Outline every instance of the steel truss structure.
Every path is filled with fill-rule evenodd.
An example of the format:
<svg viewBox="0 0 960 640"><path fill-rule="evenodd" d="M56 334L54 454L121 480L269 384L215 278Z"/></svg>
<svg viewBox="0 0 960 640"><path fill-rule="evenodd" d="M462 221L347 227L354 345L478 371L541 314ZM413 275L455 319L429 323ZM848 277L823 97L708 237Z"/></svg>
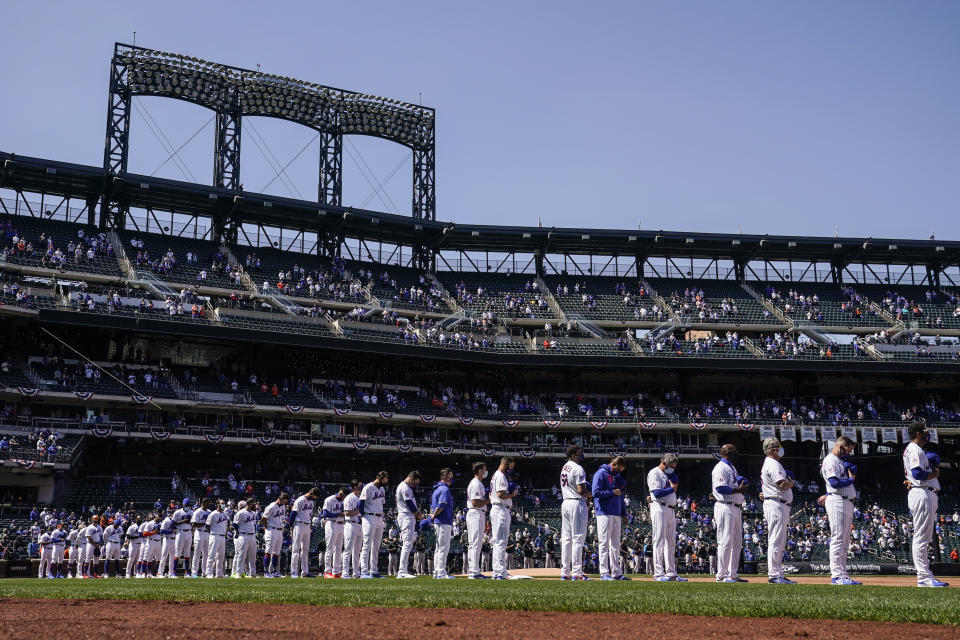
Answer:
<svg viewBox="0 0 960 640"><path fill-rule="evenodd" d="M318 203L341 207L343 184L343 135L364 135L382 138L410 148L413 153L413 181L412 214L415 219L436 220L435 110L428 107L211 62L188 56L116 43L110 69L109 96L103 168L105 175L102 193L101 224L122 229L129 207L114 189L115 178L127 176L132 99L136 96L159 96L187 101L214 110L216 115L213 186L241 193L240 155L243 116L273 117L291 121L318 131L320 135L320 173L318 183ZM225 213L214 219L215 236L234 242L237 237L237 221Z"/></svg>

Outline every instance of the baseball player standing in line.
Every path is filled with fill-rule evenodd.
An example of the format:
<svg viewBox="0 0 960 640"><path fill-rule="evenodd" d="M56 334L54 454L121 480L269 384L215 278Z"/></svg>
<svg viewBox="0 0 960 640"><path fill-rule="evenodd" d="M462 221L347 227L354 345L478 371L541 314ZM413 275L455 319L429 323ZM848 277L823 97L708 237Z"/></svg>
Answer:
<svg viewBox="0 0 960 640"><path fill-rule="evenodd" d="M38 578L53 578L52 572L53 545L51 537L52 528L49 527L39 535L38 541L40 548L40 560Z"/></svg>
<svg viewBox="0 0 960 640"><path fill-rule="evenodd" d="M360 562L361 570L360 578L365 579L380 577L378 564L384 524L383 519L385 496L385 488L389 482L389 474L385 471L379 471L374 481L366 484L362 490L358 505L362 520L362 542Z"/></svg>
<svg viewBox="0 0 960 640"><path fill-rule="evenodd" d="M141 566L140 577L156 577L159 572L158 562L162 543L160 534L161 522L161 514L157 512L141 526L140 533L144 541L142 545Z"/></svg>
<svg viewBox="0 0 960 640"><path fill-rule="evenodd" d="M98 560L103 534L103 530L99 524L97 515L90 518L90 524L84 531L84 537L86 541L85 558L85 566L87 567L84 573L84 577L101 577L97 571L98 565Z"/></svg>
<svg viewBox="0 0 960 640"><path fill-rule="evenodd" d="M86 549L87 551L86 532L87 524L80 518L77 523L77 540L76 566L74 570L74 578L81 578L86 575L87 566Z"/></svg>
<svg viewBox="0 0 960 640"><path fill-rule="evenodd" d="M620 485L621 474L626 468L625 459L621 456L614 456L609 464L602 464L592 479L591 491L594 498L597 526L599 565L602 580L629 580L622 572L620 559L621 529L623 512L622 505L623 491Z"/></svg>
<svg viewBox="0 0 960 640"><path fill-rule="evenodd" d="M110 577L109 565L111 560L114 562L115 577L121 577L120 564L120 560L123 530L121 524L118 519L116 523L110 522L104 530L105 549L103 557L104 561L104 569L103 574L106 579Z"/></svg>
<svg viewBox="0 0 960 640"><path fill-rule="evenodd" d="M406 478L398 484L395 494L397 509L397 521L400 537L400 563L396 577L400 579L413 578L416 576L409 572L410 557L417 534L417 526L422 516L414 497L414 491L419 486L420 478L420 472L415 470L410 472Z"/></svg>
<svg viewBox="0 0 960 640"><path fill-rule="evenodd" d="M198 508L194 510L190 518L190 524L193 530L192 536L193 552L191 557L189 577L196 578L202 577L208 555L209 533L209 528L206 523L210 513L211 500L205 497Z"/></svg>
<svg viewBox="0 0 960 640"><path fill-rule="evenodd" d="M490 518L491 526L492 570L494 579L509 579L506 565L506 546L510 531L512 500L519 493L515 487L511 492L508 476L512 475L515 464L514 458L508 456L504 456L497 471L493 475L490 486L490 499L491 507Z"/></svg>
<svg viewBox="0 0 960 640"><path fill-rule="evenodd" d="M176 531L174 551L174 570L172 573L173 578L177 576L177 567L179 559L183 559L183 575L186 576L190 570L190 564L191 547L193 539L192 533L193 529L191 522L193 513L191 498L183 498L181 507L174 511L173 515Z"/></svg>
<svg viewBox="0 0 960 640"><path fill-rule="evenodd" d="M266 507L263 512L260 521L261 528L264 532L264 553L263 564L264 574L266 578L280 577L278 572L283 539L283 519L286 510L285 505L290 501L287 493L280 493L277 499Z"/></svg>
<svg viewBox="0 0 960 640"><path fill-rule="evenodd" d="M904 450L903 459L905 477L908 484L908 504L913 520L912 557L917 576L918 587L949 587L948 583L936 579L930 570L928 550L936 522L936 515L938 507L938 493L940 489L939 474L939 457L932 453L925 453L923 447L930 441L926 423L915 422L909 427L908 434L911 440Z"/></svg>
<svg viewBox="0 0 960 640"><path fill-rule="evenodd" d="M836 441L831 453L827 454L821 464L821 474L826 483L827 496L819 501L825 506L831 531L830 549L831 584L845 586L862 584L850 578L847 572L847 557L850 539L853 515L853 503L856 493L853 485L857 469L856 465L847 459L855 446L852 440L845 436L839 436Z"/></svg>
<svg viewBox="0 0 960 640"><path fill-rule="evenodd" d="M585 472L581 464L583 457L582 447L572 444L566 449L567 462L563 465L560 476L560 484L563 501L561 507L561 580L588 580L583 571L583 548L586 535L587 521L587 508L586 499L591 497L590 489L587 484Z"/></svg>
<svg viewBox="0 0 960 640"><path fill-rule="evenodd" d="M344 524L342 558L342 578L360 578L359 560L362 541L362 528L359 507L359 502L362 484L359 480L353 478L350 482L351 492L344 498L343 505Z"/></svg>
<svg viewBox="0 0 960 640"><path fill-rule="evenodd" d="M742 507L745 500L744 494L749 488L747 479L739 475L732 462L737 453L736 447L729 443L723 445L720 450L720 460L714 468L712 474L713 497L716 501L714 510L715 524L717 531L718 557L718 569L715 581L731 583L747 581L739 576L738 570L740 554L743 542Z"/></svg>
<svg viewBox="0 0 960 640"><path fill-rule="evenodd" d="M207 516L206 524L209 529L209 534L205 578L223 578L225 571L225 549L226 535L230 519L228 515L224 512L225 504L223 500L217 500L217 508Z"/></svg>
<svg viewBox="0 0 960 640"><path fill-rule="evenodd" d="M177 528L172 515L168 510L168 515L161 521L160 535L162 539L162 544L160 554L159 569L157 573L157 577L176 578L174 559Z"/></svg>
<svg viewBox="0 0 960 640"><path fill-rule="evenodd" d="M291 540L291 578L311 577L309 570L309 558L310 540L312 519L316 501L321 496L319 487L313 487L306 494L302 495L295 500L291 508L290 519L290 525L292 529Z"/></svg>
<svg viewBox="0 0 960 640"><path fill-rule="evenodd" d="M59 523L52 531L51 536L53 555L52 559L53 567L53 572L56 578L64 578L62 571L65 545L67 534Z"/></svg>
<svg viewBox="0 0 960 640"><path fill-rule="evenodd" d="M450 579L454 578L447 571L447 560L449 552L453 525L453 498L450 489L453 483L454 474L452 469L445 468L440 470L440 481L435 485L431 498L431 517L436 539L436 543L433 561L433 578L438 579Z"/></svg>
<svg viewBox="0 0 960 640"><path fill-rule="evenodd" d="M325 545L325 550L323 558L324 564L324 578L342 578L342 555L344 522L343 509L343 501L350 492L349 488L341 487L337 493L327 497L323 503L321 515L324 523Z"/></svg>
<svg viewBox="0 0 960 640"><path fill-rule="evenodd" d="M662 456L660 464L649 471L647 476L648 496L652 528L652 554L654 580L659 582L666 581L687 581L678 576L676 569L676 519L675 510L677 502L678 476L676 475L677 455L673 453L667 453Z"/></svg>
<svg viewBox="0 0 960 640"><path fill-rule="evenodd" d="M69 547L69 551L67 571L67 578L75 578L79 577L78 568L76 562L79 555L79 525L73 523L67 536L67 540Z"/></svg>
<svg viewBox="0 0 960 640"><path fill-rule="evenodd" d="M466 520L468 541L466 559L464 569L470 579L487 579L481 572L481 556L486 523L487 506L491 503L487 491L482 481L487 477L488 471L484 462L475 462L472 467L473 477L467 488L467 508Z"/></svg>
<svg viewBox="0 0 960 640"><path fill-rule="evenodd" d="M129 525L125 534L128 550L127 561L125 571L126 578L132 578L140 573L137 570L139 565L141 556L141 547L143 542L143 538L140 533L140 526L142 523L139 516Z"/></svg>
<svg viewBox="0 0 960 640"><path fill-rule="evenodd" d="M785 471L780 461L783 455L781 444L775 437L764 439L762 446L765 457L761 472L763 509L768 531L768 582L778 584L796 584L796 582L785 578L783 571L783 555L787 537L787 532L793 495L792 488L795 483L789 472Z"/></svg>
<svg viewBox="0 0 960 640"><path fill-rule="evenodd" d="M239 509L233 518L236 563L235 570L232 577L237 578L245 577L254 579L257 575L256 566L257 545L256 540L257 505L256 501L252 499L248 501L241 501L238 505Z"/></svg>

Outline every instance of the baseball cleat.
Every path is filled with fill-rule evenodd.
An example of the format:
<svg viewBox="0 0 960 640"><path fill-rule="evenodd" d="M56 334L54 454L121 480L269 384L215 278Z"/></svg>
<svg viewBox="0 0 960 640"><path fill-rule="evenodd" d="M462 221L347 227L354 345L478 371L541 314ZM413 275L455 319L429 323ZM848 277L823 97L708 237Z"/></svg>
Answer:
<svg viewBox="0 0 960 640"><path fill-rule="evenodd" d="M770 583L777 584L797 584L797 582L788 579L784 577L777 577L775 578L771 578L767 581Z"/></svg>
<svg viewBox="0 0 960 640"><path fill-rule="evenodd" d="M616 580L626 581L630 581L633 579L624 575L620 575L618 576L614 576L613 579Z"/></svg>
<svg viewBox="0 0 960 640"><path fill-rule="evenodd" d="M507 578L503 576L493 576L492 579L497 580L504 580Z"/></svg>
<svg viewBox="0 0 960 640"><path fill-rule="evenodd" d="M600 578L600 580L604 581L608 581L616 579L614 578L609 575L601 575Z"/></svg>
<svg viewBox="0 0 960 640"><path fill-rule="evenodd" d="M401 574L397 574L396 577L398 579L410 579L418 577L416 576L408 573L405 573Z"/></svg>
<svg viewBox="0 0 960 640"><path fill-rule="evenodd" d="M665 582L670 581L670 578L666 576L658 576L660 577L655 577L654 580L656 582Z"/></svg>
<svg viewBox="0 0 960 640"><path fill-rule="evenodd" d="M333 578L333 574L328 572L321 575L325 579L331 579Z"/></svg>
<svg viewBox="0 0 960 640"><path fill-rule="evenodd" d="M562 580L571 580L574 579L570 576L563 576L562 574L561 579Z"/></svg>
<svg viewBox="0 0 960 640"><path fill-rule="evenodd" d="M490 579L489 577L482 574L477 574L469 576L469 579Z"/></svg>
<svg viewBox="0 0 960 640"><path fill-rule="evenodd" d="M857 581L851 579L847 577L837 578L831 579L831 584L836 585L843 586L847 586L862 585L862 582Z"/></svg>
<svg viewBox="0 0 960 640"><path fill-rule="evenodd" d="M589 576L583 575L579 575L577 576L573 576L573 580L584 580L582 581L590 580Z"/></svg>
<svg viewBox="0 0 960 640"><path fill-rule="evenodd" d="M688 579L678 576L674 576L670 578L671 581L686 582L688 581Z"/></svg>
<svg viewBox="0 0 960 640"><path fill-rule="evenodd" d="M740 578L728 578L723 580L724 583L737 583L741 582L745 583L748 582L746 579Z"/></svg>
<svg viewBox="0 0 960 640"><path fill-rule="evenodd" d="M934 579L918 582L918 587L923 587L938 588L949 587L949 583Z"/></svg>
<svg viewBox="0 0 960 640"><path fill-rule="evenodd" d="M366 573L362 573L359 577L361 579L371 579L374 577L370 574Z"/></svg>

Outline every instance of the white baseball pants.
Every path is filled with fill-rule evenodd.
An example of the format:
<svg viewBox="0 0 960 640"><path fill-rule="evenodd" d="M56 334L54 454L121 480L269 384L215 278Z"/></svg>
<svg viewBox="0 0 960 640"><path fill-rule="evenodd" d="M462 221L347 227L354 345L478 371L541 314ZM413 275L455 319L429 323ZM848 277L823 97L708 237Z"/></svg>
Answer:
<svg viewBox="0 0 960 640"><path fill-rule="evenodd" d="M433 559L433 573L434 577L442 577L448 575L447 568L447 558L449 554L452 530L452 525L434 523L433 526L436 538L436 544Z"/></svg>
<svg viewBox="0 0 960 640"><path fill-rule="evenodd" d="M410 566L409 562L414 542L417 538L416 529L416 520L414 515L406 512L399 512L397 516L397 524L400 536L401 547L399 557L399 575L408 575L410 572Z"/></svg>
<svg viewBox="0 0 960 640"><path fill-rule="evenodd" d="M161 539L155 537L151 537L148 542L144 543L142 546L142 560L145 562L154 562L159 561L161 553L161 548L162 546Z"/></svg>
<svg viewBox="0 0 960 640"><path fill-rule="evenodd" d="M73 548L73 550L75 557L74 559L76 564L75 572L75 576L83 575L84 571L83 568L83 564L87 561L86 556L86 543L83 542Z"/></svg>
<svg viewBox="0 0 960 640"><path fill-rule="evenodd" d="M247 575L255 577L257 573L256 565L257 553L256 535L253 533L242 533L239 537L234 539L236 544L235 555L236 562L235 571L235 575Z"/></svg>
<svg viewBox="0 0 960 640"><path fill-rule="evenodd" d="M209 578L223 578L225 569L225 545L226 539L224 534L210 534L208 539L207 556L205 571L205 576Z"/></svg>
<svg viewBox="0 0 960 640"><path fill-rule="evenodd" d="M675 509L653 500L650 504L650 510L652 526L653 573L655 578L668 577L672 578L677 576L676 565L676 520Z"/></svg>
<svg viewBox="0 0 960 640"><path fill-rule="evenodd" d="M493 576L507 577L506 558L506 546L510 531L511 511L500 503L496 503L491 506L490 518L491 526L492 568Z"/></svg>
<svg viewBox="0 0 960 640"><path fill-rule="evenodd" d="M911 488L908 494L908 504L913 520L913 530L912 551L913 561L917 574L918 583L934 579L934 574L930 571L928 550L935 527L938 504L938 494L923 488Z"/></svg>
<svg viewBox="0 0 960 640"><path fill-rule="evenodd" d="M486 521L486 512L480 509L468 509L466 517L468 540L467 566L465 566L465 572L469 575L476 575L481 573L481 557L483 540Z"/></svg>
<svg viewBox="0 0 960 640"><path fill-rule="evenodd" d="M309 575L309 550L311 530L309 523L296 523L293 528L291 546L291 577L297 577L303 575Z"/></svg>
<svg viewBox="0 0 960 640"><path fill-rule="evenodd" d="M763 511L768 530L768 551L767 555L768 569L768 578L783 578L783 555L786 542L790 511L790 506L774 500L766 499L763 503Z"/></svg>
<svg viewBox="0 0 960 640"><path fill-rule="evenodd" d="M282 530L268 529L264 531L264 553L271 555L280 555L282 548L283 534Z"/></svg>
<svg viewBox="0 0 960 640"><path fill-rule="evenodd" d="M175 565L174 561L175 539L172 537L163 537L160 555L160 563L158 571L158 576L162 575L175 576Z"/></svg>
<svg viewBox="0 0 960 640"><path fill-rule="evenodd" d="M718 564L716 579L720 581L727 579L738 579L739 558L743 543L742 509L732 504L718 501L715 505L714 510L715 525L717 530Z"/></svg>
<svg viewBox="0 0 960 640"><path fill-rule="evenodd" d="M41 548L38 578L45 578L51 574L53 554L52 547L46 546Z"/></svg>
<svg viewBox="0 0 960 640"><path fill-rule="evenodd" d="M209 533L205 531L195 530L193 534L193 553L191 559L191 574L195 576L199 576L203 574L204 568L208 557Z"/></svg>
<svg viewBox="0 0 960 640"><path fill-rule="evenodd" d="M361 574L379 574L379 553L381 544L384 525L382 516L364 515L362 518L362 543L360 559Z"/></svg>
<svg viewBox="0 0 960 640"><path fill-rule="evenodd" d="M853 515L853 503L849 500L845 500L836 494L829 494L825 502L825 506L831 531L830 547L829 551L830 557L831 579L848 578L847 567L847 557L849 548Z"/></svg>
<svg viewBox="0 0 960 640"><path fill-rule="evenodd" d="M125 575L129 578L136 575L137 564L140 560L142 543L140 542L136 543L130 542L128 544L128 555L125 570Z"/></svg>
<svg viewBox="0 0 960 640"><path fill-rule="evenodd" d="M602 515L597 515L597 525L599 568L601 575L608 575L615 577L622 575L620 556L621 530L622 522L621 516Z"/></svg>
<svg viewBox="0 0 960 640"><path fill-rule="evenodd" d="M583 548L586 535L587 516L586 503L583 499L564 499L561 506L561 576L583 576Z"/></svg>
<svg viewBox="0 0 960 640"><path fill-rule="evenodd" d="M348 522L344 525L343 534L342 563L341 563L343 575L358 578L360 574L360 553L362 542L362 525L358 522L354 523Z"/></svg>
<svg viewBox="0 0 960 640"><path fill-rule="evenodd" d="M337 574L342 574L342 553L344 529L344 524L336 521L328 520L324 524L325 530L325 541L326 541L324 557L324 571L328 573Z"/></svg>
<svg viewBox="0 0 960 640"><path fill-rule="evenodd" d="M175 549L174 554L175 558L189 558L191 554L191 548L193 540L192 532L189 530L180 530L176 533L175 544Z"/></svg>

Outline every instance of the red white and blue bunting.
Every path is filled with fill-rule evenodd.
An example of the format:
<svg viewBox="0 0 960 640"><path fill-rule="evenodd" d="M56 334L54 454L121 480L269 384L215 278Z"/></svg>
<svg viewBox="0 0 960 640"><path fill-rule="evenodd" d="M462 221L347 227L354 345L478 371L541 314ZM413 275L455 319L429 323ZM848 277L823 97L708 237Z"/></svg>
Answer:
<svg viewBox="0 0 960 640"><path fill-rule="evenodd" d="M549 428L558 428L562 423L562 421L558 420L545 420L544 419L543 424Z"/></svg>
<svg viewBox="0 0 960 640"><path fill-rule="evenodd" d="M638 425L642 428L646 430L651 430L655 428L657 424L656 422L638 422Z"/></svg>
<svg viewBox="0 0 960 640"><path fill-rule="evenodd" d="M302 413L305 407L301 405L286 405L285 407L288 412L292 414L296 414L298 415Z"/></svg>
<svg viewBox="0 0 960 640"><path fill-rule="evenodd" d="M315 450L323 446L324 442L322 439L304 439L305 444L312 450Z"/></svg>
<svg viewBox="0 0 960 640"><path fill-rule="evenodd" d="M530 449L525 449L518 452L520 456L526 459L531 459L535 457L537 451Z"/></svg>
<svg viewBox="0 0 960 640"><path fill-rule="evenodd" d="M623 450L611 450L610 453L611 458L616 457L625 457L627 453Z"/></svg>
<svg viewBox="0 0 960 640"><path fill-rule="evenodd" d="M153 439L157 441L163 441L169 438L172 434L168 431L162 430L157 430L151 429L150 434Z"/></svg>
<svg viewBox="0 0 960 640"><path fill-rule="evenodd" d="M40 466L40 462L36 461L21 459L12 459L11 461L20 467L26 470L30 470L38 466Z"/></svg>
<svg viewBox="0 0 960 640"><path fill-rule="evenodd" d="M363 452L367 450L369 446L369 442L365 441L354 441L352 444L356 451Z"/></svg>
<svg viewBox="0 0 960 640"><path fill-rule="evenodd" d="M474 423L475 419L473 417L465 416L459 416L458 419L460 423L464 426L470 426Z"/></svg>
<svg viewBox="0 0 960 640"><path fill-rule="evenodd" d="M394 414L391 412L382 411L378 412L379 417L385 420L389 420L393 418Z"/></svg>
<svg viewBox="0 0 960 640"><path fill-rule="evenodd" d="M98 438L104 438L108 437L112 435L113 429L108 427L104 428L91 428L90 430L93 435Z"/></svg>
<svg viewBox="0 0 960 640"><path fill-rule="evenodd" d="M130 396L132 401L138 404L145 404L151 402L153 398L150 396L141 395L137 394L133 394Z"/></svg>
<svg viewBox="0 0 960 640"><path fill-rule="evenodd" d="M79 399L86 401L86 400L90 400L93 396L93 392L89 391L74 391L75 396Z"/></svg>
<svg viewBox="0 0 960 640"><path fill-rule="evenodd" d="M454 448L453 446L436 446L438 452L443 455L449 455L453 452Z"/></svg>
<svg viewBox="0 0 960 640"><path fill-rule="evenodd" d="M691 422L690 425L693 429L698 430L703 430L707 428L708 424L704 422Z"/></svg>
<svg viewBox="0 0 960 640"><path fill-rule="evenodd" d="M504 426L512 428L518 426L519 422L521 421L513 419L509 420L505 419L502 422Z"/></svg>
<svg viewBox="0 0 960 640"><path fill-rule="evenodd" d="M493 457L496 453L496 449L488 447L484 447L480 449L480 453L485 457Z"/></svg>
<svg viewBox="0 0 960 640"><path fill-rule="evenodd" d="M18 386L17 391L22 395L28 397L34 397L39 393L39 389L20 386Z"/></svg>
<svg viewBox="0 0 960 640"><path fill-rule="evenodd" d="M431 424L436 420L437 416L435 415L424 414L420 414L420 419L423 423L427 424Z"/></svg>
<svg viewBox="0 0 960 640"><path fill-rule="evenodd" d="M270 436L258 436L257 440L260 445L268 447L273 445L276 441L276 437Z"/></svg>
<svg viewBox="0 0 960 640"><path fill-rule="evenodd" d="M401 443L396 446L398 451L401 453L410 453L413 449L413 445L408 443Z"/></svg>
<svg viewBox="0 0 960 640"><path fill-rule="evenodd" d="M219 444L224 438L224 434L214 434L208 433L204 435L206 441L212 444Z"/></svg>
<svg viewBox="0 0 960 640"><path fill-rule="evenodd" d="M741 429L739 430L748 431L752 431L754 428L754 423L738 423L737 426Z"/></svg>
<svg viewBox="0 0 960 640"><path fill-rule="evenodd" d="M608 423L607 421L591 421L590 424L596 429L601 430L607 427Z"/></svg>
<svg viewBox="0 0 960 640"><path fill-rule="evenodd" d="M332 410L334 410L335 414L339 416L343 416L349 414L351 410L348 408L336 408L336 407Z"/></svg>

